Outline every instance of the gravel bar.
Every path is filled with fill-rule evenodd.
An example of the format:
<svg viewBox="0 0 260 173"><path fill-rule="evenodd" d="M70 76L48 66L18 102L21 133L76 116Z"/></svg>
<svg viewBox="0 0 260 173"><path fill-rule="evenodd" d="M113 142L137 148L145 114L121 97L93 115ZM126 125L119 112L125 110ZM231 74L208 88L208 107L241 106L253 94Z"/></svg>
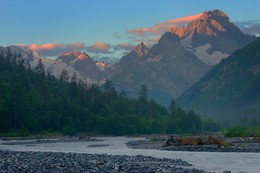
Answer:
<svg viewBox="0 0 260 173"><path fill-rule="evenodd" d="M41 172L42 173L70 172L76 173L78 172L95 173L114 173L118 172L133 173L155 173L159 172L172 173L205 173L205 171L196 169L192 167L192 165L186 162L179 159L161 159L157 158L138 155L139 156L114 155L110 155L102 154L104 155L90 154L67 153L55 152L29 152L4 150L0 150L0 173L14 172L27 173Z"/></svg>

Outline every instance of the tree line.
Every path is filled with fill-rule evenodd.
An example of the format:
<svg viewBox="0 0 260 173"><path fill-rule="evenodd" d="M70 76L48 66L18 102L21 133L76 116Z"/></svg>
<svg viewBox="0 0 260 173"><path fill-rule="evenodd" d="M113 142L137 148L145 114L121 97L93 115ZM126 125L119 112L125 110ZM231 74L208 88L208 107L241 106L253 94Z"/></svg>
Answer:
<svg viewBox="0 0 260 173"><path fill-rule="evenodd" d="M149 100L146 86L142 85L140 89L139 97L135 99L128 97L125 91L116 92L112 82L108 80L100 87L94 84L89 85L84 82L75 73L70 77L67 71L63 70L59 78L55 77L49 72L45 71L44 65L40 59L37 65L32 68L29 63L24 60L20 54L13 54L8 48L6 53L0 52L0 133L17 132L21 134L30 134L44 131L53 132L61 132L64 134L72 135L78 132L88 132L100 134L116 135L135 134L168 133L198 133L204 131L216 131L220 127L214 121L204 121L192 111L185 111L175 105L173 99L168 109L160 105L153 100Z"/></svg>

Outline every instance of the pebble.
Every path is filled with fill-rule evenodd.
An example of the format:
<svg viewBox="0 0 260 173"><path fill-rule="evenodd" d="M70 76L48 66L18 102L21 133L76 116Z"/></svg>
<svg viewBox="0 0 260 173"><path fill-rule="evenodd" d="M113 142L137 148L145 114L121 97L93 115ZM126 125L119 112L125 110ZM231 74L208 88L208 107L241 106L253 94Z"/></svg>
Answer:
<svg viewBox="0 0 260 173"><path fill-rule="evenodd" d="M187 151L204 152L245 152L260 153L260 148L248 148L230 147L226 147L209 146L167 146L169 147L164 147L160 148L160 150L177 151Z"/></svg>
<svg viewBox="0 0 260 173"><path fill-rule="evenodd" d="M135 156L117 155L108 155L104 154L100 155L94 154L63 153L59 152L29 152L4 150L0 150L0 173L11 172L19 172L23 173L28 172L35 172L48 173L52 172L56 173L61 172L69 172L104 173L115 173L119 172L126 173L155 173L159 172L172 173L205 173L205 171L196 169L190 166L193 166L186 162L179 159L171 159L163 158L163 159L139 155Z"/></svg>
<svg viewBox="0 0 260 173"><path fill-rule="evenodd" d="M155 149L173 151L178 151L205 152L243 152L260 153L260 144L259 142L255 143L233 143L235 144L234 146L226 147L219 147L215 145L203 145L193 146L189 145L185 146L164 146L162 142L160 142L156 145L152 144L155 142L139 141L132 141L127 143L127 146L134 149Z"/></svg>

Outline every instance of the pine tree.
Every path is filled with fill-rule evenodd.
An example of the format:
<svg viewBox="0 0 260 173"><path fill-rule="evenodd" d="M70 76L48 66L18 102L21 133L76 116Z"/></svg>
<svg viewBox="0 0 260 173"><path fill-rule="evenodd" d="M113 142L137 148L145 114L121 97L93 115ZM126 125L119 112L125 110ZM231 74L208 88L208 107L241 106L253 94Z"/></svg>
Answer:
<svg viewBox="0 0 260 173"><path fill-rule="evenodd" d="M77 76L76 72L73 72L73 74L71 78L71 83L76 84L77 84Z"/></svg>
<svg viewBox="0 0 260 173"><path fill-rule="evenodd" d="M34 71L39 74L43 77L45 77L45 68L43 62L42 64L42 59L39 59L38 63L35 67Z"/></svg>
<svg viewBox="0 0 260 173"><path fill-rule="evenodd" d="M143 84L141 87L139 94L139 102L145 103L146 101L147 103L147 87Z"/></svg>
<svg viewBox="0 0 260 173"><path fill-rule="evenodd" d="M60 81L67 82L69 82L69 74L67 70L65 69L63 69L60 76Z"/></svg>
<svg viewBox="0 0 260 173"><path fill-rule="evenodd" d="M169 109L170 115L172 115L176 112L177 108L176 104L173 98L170 103L170 105L168 109Z"/></svg>
<svg viewBox="0 0 260 173"><path fill-rule="evenodd" d="M139 115L142 115L145 111L146 106L147 102L147 89L145 85L143 84L141 87L139 94L139 100L138 98L139 106Z"/></svg>

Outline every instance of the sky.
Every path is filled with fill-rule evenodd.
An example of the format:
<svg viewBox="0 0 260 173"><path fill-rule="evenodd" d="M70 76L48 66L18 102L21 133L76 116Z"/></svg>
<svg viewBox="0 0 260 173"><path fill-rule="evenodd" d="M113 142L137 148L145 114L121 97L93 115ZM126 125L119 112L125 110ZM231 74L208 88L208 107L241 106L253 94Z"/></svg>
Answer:
<svg viewBox="0 0 260 173"><path fill-rule="evenodd" d="M156 43L161 35L170 27L174 26L176 27L184 25L202 12L217 9L224 11L229 16L231 21L237 24L245 33L260 35L260 0L0 0L0 46L18 45L27 47L32 50L38 51L41 56L50 57L56 57L62 52L77 49L85 52L94 57L100 57L118 58L130 51L139 43L143 42L149 47Z"/></svg>

